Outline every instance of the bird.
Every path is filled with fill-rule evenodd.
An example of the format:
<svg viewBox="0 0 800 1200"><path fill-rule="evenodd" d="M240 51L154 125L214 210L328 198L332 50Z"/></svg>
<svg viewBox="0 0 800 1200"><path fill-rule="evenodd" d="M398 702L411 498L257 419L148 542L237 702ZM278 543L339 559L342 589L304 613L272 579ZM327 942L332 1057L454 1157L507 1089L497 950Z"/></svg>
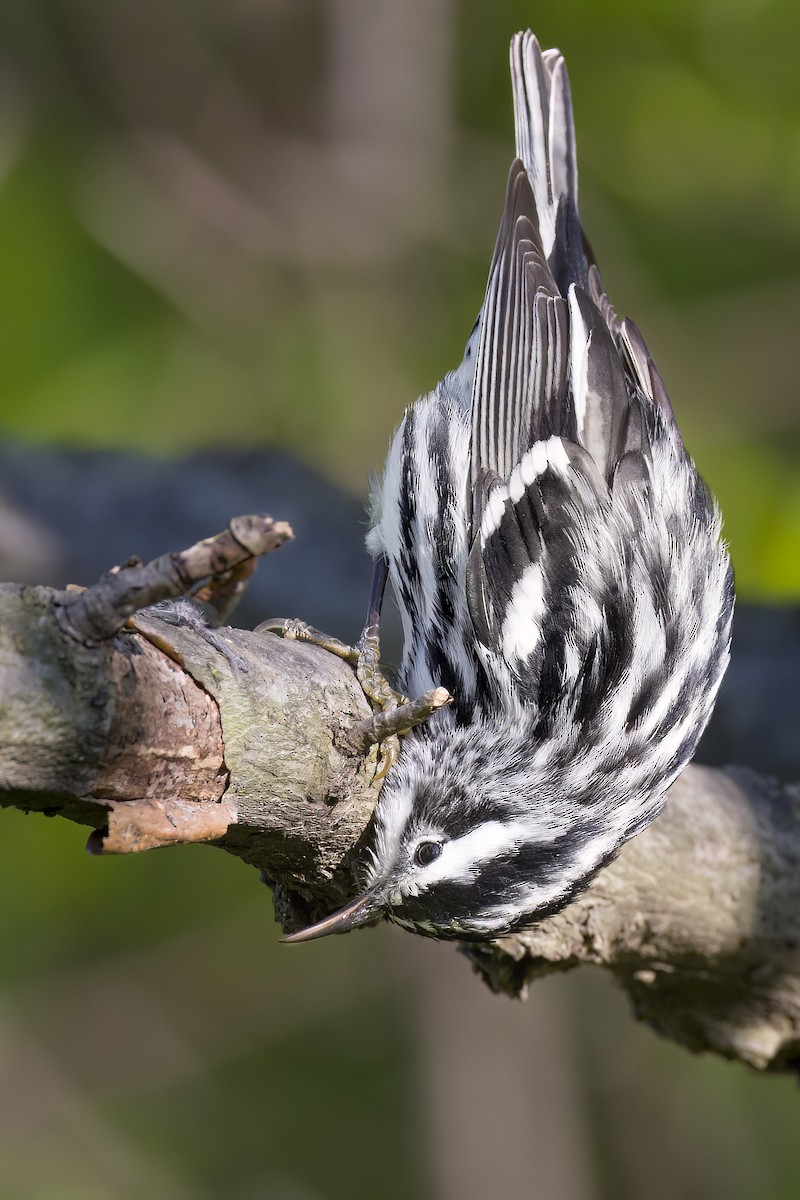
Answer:
<svg viewBox="0 0 800 1200"><path fill-rule="evenodd" d="M439 939L490 940L527 927L566 906L663 809L666 791L691 757L710 716L728 661L735 589L718 508L687 453L662 379L636 326L612 307L579 217L574 119L565 58L526 31L512 37L510 55L516 146L483 304L459 366L407 410L392 440L382 477L374 484L367 546L377 563L370 618L375 633L387 575L400 609L405 640L397 684L407 696L445 688L453 700L405 735L399 756L388 768L375 808L363 891L342 909L285 940L304 941L386 918L414 932Z"/></svg>

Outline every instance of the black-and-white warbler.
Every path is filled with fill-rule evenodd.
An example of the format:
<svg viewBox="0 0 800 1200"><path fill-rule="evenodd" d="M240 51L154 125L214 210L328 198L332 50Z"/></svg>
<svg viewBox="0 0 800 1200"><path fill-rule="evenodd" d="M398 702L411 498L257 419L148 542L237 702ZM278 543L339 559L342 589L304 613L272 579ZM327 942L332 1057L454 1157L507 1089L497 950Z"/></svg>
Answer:
<svg viewBox="0 0 800 1200"><path fill-rule="evenodd" d="M399 684L410 696L443 685L454 701L406 736L398 762L389 770L375 810L373 855L365 893L332 917L295 936L297 940L362 925L380 913L417 932L444 938L490 938L521 927L565 904L633 836L658 816L667 788L688 761L709 718L728 659L734 587L717 509L684 449L664 385L634 324L616 317L580 225L572 109L564 59L527 33L515 35L510 49L517 147L483 307L459 368L409 409L394 439L376 496L368 549L386 565L401 610L405 640Z"/></svg>

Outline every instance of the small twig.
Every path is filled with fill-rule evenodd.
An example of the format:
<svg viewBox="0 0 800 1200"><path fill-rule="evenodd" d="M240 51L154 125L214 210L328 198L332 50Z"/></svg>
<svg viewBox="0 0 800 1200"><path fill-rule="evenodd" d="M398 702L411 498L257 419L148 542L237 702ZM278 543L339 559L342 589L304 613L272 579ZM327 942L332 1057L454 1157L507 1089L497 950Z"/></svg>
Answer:
<svg viewBox="0 0 800 1200"><path fill-rule="evenodd" d="M235 568L212 580L194 592L194 598L213 607L217 615L217 624L224 624L236 607L257 567L257 559L251 558Z"/></svg>
<svg viewBox="0 0 800 1200"><path fill-rule="evenodd" d="M387 711L376 711L372 717L355 725L352 731L353 741L360 744L365 748L384 742L394 736L401 736L407 733L415 726L425 721L435 712L452 701L452 695L443 687L438 687L413 700Z"/></svg>
<svg viewBox="0 0 800 1200"><path fill-rule="evenodd" d="M256 558L279 547L294 535L286 522L275 522L269 515L260 514L234 518L224 532L199 542L184 551L165 554L147 564L128 564L109 572L89 589L64 596L58 611L59 624L67 634L88 645L113 637L136 611L158 602L188 594L200 581L211 579L201 597L212 603L222 615L227 615L239 597L254 568Z"/></svg>

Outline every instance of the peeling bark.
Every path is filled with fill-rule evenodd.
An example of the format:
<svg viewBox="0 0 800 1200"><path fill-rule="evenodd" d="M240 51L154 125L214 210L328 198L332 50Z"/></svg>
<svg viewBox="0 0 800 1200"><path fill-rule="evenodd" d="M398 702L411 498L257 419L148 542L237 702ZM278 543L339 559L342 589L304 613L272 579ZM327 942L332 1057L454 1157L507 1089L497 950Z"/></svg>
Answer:
<svg viewBox="0 0 800 1200"><path fill-rule="evenodd" d="M64 632L58 616L65 595L48 588L0 587L0 685L4 698L0 728L0 804L61 815L96 827L88 848L94 853L124 853L185 842L212 841L254 865L279 888L291 888L304 921L307 903L323 910L355 886L356 851L380 786L373 781L377 750L365 758L351 749L345 731L369 718L369 707L350 667L320 649L242 630L208 630L198 621L183 626L170 611L144 610L124 631L97 645L85 645Z"/></svg>

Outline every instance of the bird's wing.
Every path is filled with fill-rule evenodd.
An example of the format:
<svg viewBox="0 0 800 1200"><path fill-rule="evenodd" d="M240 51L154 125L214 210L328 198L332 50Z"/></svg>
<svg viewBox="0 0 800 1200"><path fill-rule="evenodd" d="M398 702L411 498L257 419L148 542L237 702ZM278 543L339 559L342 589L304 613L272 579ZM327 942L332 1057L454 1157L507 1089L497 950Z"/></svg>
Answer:
<svg viewBox="0 0 800 1200"><path fill-rule="evenodd" d="M510 172L504 213L494 253L481 322L471 406L471 547L467 578L471 614L479 640L497 639L515 593L520 615L522 601L515 589L525 577L530 595L545 583L528 570L539 562L546 543L551 564L564 555L569 534L564 522L547 517L547 498L557 479L559 492L567 486L578 512L583 497L607 492L614 468L632 439L641 441L621 360L605 318L585 290L572 283L566 297L560 295L542 246L532 183L522 161L516 160ZM530 605L530 622L535 622L536 605Z"/></svg>
<svg viewBox="0 0 800 1200"><path fill-rule="evenodd" d="M574 134L566 71L559 52L542 53L530 33L515 37L511 51L518 157L512 166L480 322L471 403L471 548L467 570L468 605L478 641L531 679L533 661L548 639L561 637L567 621L574 652L589 651L599 620L576 611L569 590L590 575L608 613L618 603L600 578L622 579L627 550L620 539L609 538L609 505L616 505L617 523L634 526L641 501L652 485L652 441L666 436L677 460L684 454L663 383L635 325L616 318L578 218Z"/></svg>
<svg viewBox="0 0 800 1200"><path fill-rule="evenodd" d="M564 419L568 412L566 392L569 361L566 301L560 296L543 251L532 187L522 161L515 159L509 175L505 207L493 257L481 319L472 395L471 480L474 489L488 476L507 479L525 451L540 437L565 432Z"/></svg>

